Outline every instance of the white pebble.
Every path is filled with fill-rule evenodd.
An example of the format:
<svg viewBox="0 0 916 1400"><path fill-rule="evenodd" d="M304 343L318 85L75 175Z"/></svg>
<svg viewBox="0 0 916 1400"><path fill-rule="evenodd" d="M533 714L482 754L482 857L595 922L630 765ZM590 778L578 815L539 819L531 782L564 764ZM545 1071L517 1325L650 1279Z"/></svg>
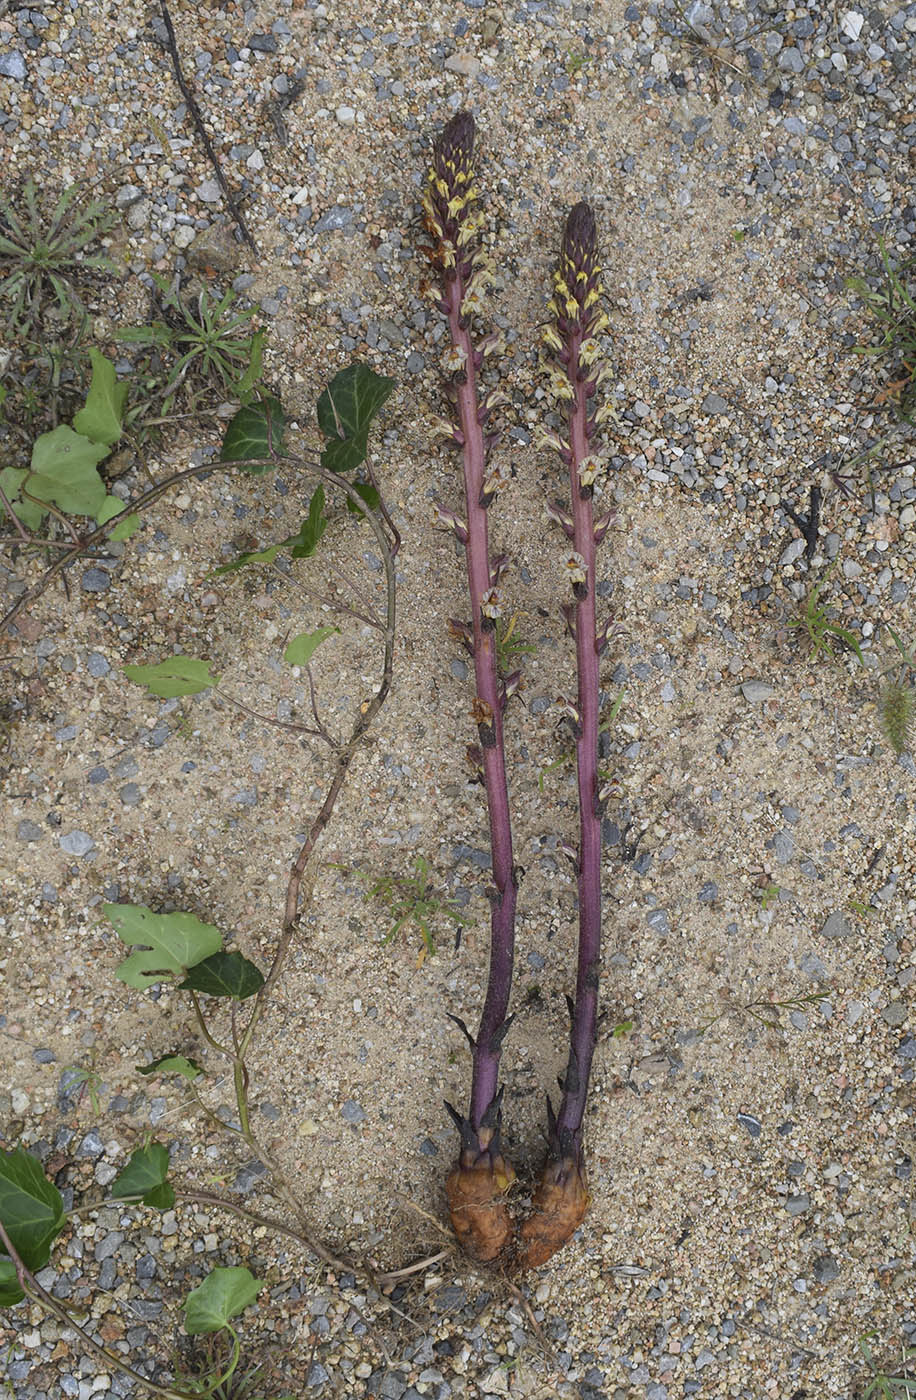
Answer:
<svg viewBox="0 0 916 1400"><path fill-rule="evenodd" d="M355 109L347 105L341 105L336 110L336 117L338 122L343 126L351 126L354 124L356 117Z"/></svg>

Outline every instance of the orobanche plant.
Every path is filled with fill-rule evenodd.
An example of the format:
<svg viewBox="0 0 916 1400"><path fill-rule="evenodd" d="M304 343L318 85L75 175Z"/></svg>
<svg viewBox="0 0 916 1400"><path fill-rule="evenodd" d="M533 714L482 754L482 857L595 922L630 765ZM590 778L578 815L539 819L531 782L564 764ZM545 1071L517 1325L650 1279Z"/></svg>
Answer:
<svg viewBox="0 0 916 1400"><path fill-rule="evenodd" d="M503 723L506 705L519 683L519 673L500 674L498 632L503 611L500 584L508 559L490 552L489 513L506 481L491 456L499 438L488 425L492 409L505 398L497 387L482 393L480 379L486 355L502 346L498 335L475 336L491 271L479 240L482 223L475 180L473 117L462 111L447 124L436 141L423 204L426 229L432 243L426 254L441 278L440 308L448 321L450 344L445 363L445 392L453 413L437 427L460 452L464 479L464 516L438 506L437 522L451 529L466 551L471 620L450 625L473 656L476 690L471 709L479 740L467 753L483 780L487 800L493 874L489 979L477 1035L458 1022L472 1049L471 1101L466 1116L446 1105L461 1134L460 1153L446 1186L452 1224L464 1249L479 1261L500 1260L526 1267L543 1264L582 1222L588 1199L581 1131L597 1025L601 927L601 816L603 799L598 768L599 660L607 645L608 627L597 631L595 552L612 519L593 520L593 494L603 466L596 435L609 410L598 407L595 395L605 375L598 338L606 328L594 216L587 204L576 205L567 220L545 338L553 358L549 384L566 417L566 435L546 435L569 469L571 508L550 507L571 543L563 565L574 599L563 607L577 647L578 697L567 709L576 743L581 836L577 858L580 935L577 979L568 1062L557 1114L548 1100L548 1154L529 1215L517 1231L507 1200L516 1173L501 1151L500 1051L513 1017L509 1015L519 871L514 863Z"/></svg>

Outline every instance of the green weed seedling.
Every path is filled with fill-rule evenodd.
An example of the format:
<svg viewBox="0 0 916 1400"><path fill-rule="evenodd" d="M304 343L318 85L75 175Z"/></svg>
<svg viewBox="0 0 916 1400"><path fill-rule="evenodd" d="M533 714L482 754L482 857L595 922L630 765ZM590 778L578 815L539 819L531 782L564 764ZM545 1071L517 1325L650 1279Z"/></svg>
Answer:
<svg viewBox="0 0 916 1400"><path fill-rule="evenodd" d="M173 282L154 274L163 316L148 325L123 328L115 332L116 342L152 352L144 372L153 372L154 381L159 365L164 379L161 389L161 414L170 415L182 390L191 409L198 407L203 393L212 386L224 395L244 403L250 400L262 374L263 343L267 332L253 328L254 307L239 308L238 297L232 289L217 298L204 287L191 303L185 300Z"/></svg>
<svg viewBox="0 0 916 1400"><path fill-rule="evenodd" d="M832 564L821 580L813 584L807 595L801 615L789 622L789 626L804 636L808 643L812 657L825 657L830 660L836 660L837 648L854 654L861 665L866 665L859 642L853 633L832 620L827 607L820 599L834 566Z"/></svg>
<svg viewBox="0 0 916 1400"><path fill-rule="evenodd" d="M20 335L32 330L52 305L61 321L70 322L76 314L86 315L75 286L87 272L115 270L106 256L88 251L116 222L115 215L100 201L81 202L78 186L64 190L47 220L40 210L35 182L30 176L23 185L21 209L16 209L6 197L0 196L0 299L10 306L6 327Z"/></svg>
<svg viewBox="0 0 916 1400"><path fill-rule="evenodd" d="M893 404L903 421L912 422L916 408L916 298L906 278L915 263L910 259L895 267L892 262L884 238L879 238L879 249L883 275L882 283L876 288L864 278L857 276L846 278L846 286L859 296L876 322L879 338L876 344L855 346L855 353L885 362L889 380L876 396L876 402Z"/></svg>
<svg viewBox="0 0 916 1400"><path fill-rule="evenodd" d="M916 1348L903 1347L901 1353L902 1370L907 1374L891 1375L876 1363L870 1343L879 1334L875 1331L869 1331L859 1342L859 1349L869 1369L871 1378L860 1393L860 1400L903 1400L907 1397L916 1395Z"/></svg>
<svg viewBox="0 0 916 1400"><path fill-rule="evenodd" d="M364 898L378 900L385 906L388 916L393 922L381 941L385 945L389 945L404 927L414 925L422 935L424 946L420 954L420 964L427 954L435 954L434 925L441 919L450 920L458 934L463 927L473 925L473 920L462 912L461 908L434 886L431 880L431 865L422 855L415 859L412 874L376 876L354 867L333 866L370 884Z"/></svg>

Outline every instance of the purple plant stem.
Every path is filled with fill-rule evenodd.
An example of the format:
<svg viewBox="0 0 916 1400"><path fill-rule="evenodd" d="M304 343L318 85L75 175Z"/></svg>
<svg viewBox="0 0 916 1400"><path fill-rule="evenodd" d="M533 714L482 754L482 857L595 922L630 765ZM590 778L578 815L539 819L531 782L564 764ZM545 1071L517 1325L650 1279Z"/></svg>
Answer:
<svg viewBox="0 0 916 1400"><path fill-rule="evenodd" d="M568 1134L581 1154L581 1133L596 1033L602 921L601 898L601 831L598 786L599 665L595 589L596 547L591 494L586 496L579 489L578 465L588 454L586 383L576 380L569 421L570 471L574 550L585 560L586 573L585 596L576 599L575 628L580 733L576 743L580 836L578 862L578 896L579 930L577 979L566 1081L557 1118L557 1133L561 1144ZM570 365L576 366L582 335L578 330L569 337Z"/></svg>
<svg viewBox="0 0 916 1400"><path fill-rule="evenodd" d="M473 712L477 724L489 819L493 879L489 976L477 1039L471 1037L473 1061L469 1118L464 1120L450 1108L462 1134L462 1162L466 1166L498 1157L500 1116L499 1069L501 1043L505 1033L513 969L517 882L513 859L503 728L506 687L498 672L496 634L498 611L496 563L490 557L487 513L498 492L499 472L487 476L487 459L495 438L482 430L493 401L481 403L477 377L486 350L474 347L469 323L481 303L478 288L487 277L487 262L476 236L478 225L471 208L477 196L474 184L474 121L470 113L460 112L447 123L434 145L432 167L424 202L426 226L433 243L429 258L441 275L443 313L447 316L452 345L449 392L458 425L451 436L461 449L464 469L466 524L443 512L465 546L472 619L466 635L474 656L476 691Z"/></svg>
<svg viewBox="0 0 916 1400"><path fill-rule="evenodd" d="M485 1001L473 1055L470 1120L475 1132L497 1095L501 1041L499 1035L506 1021L513 971L517 885L514 869L503 729L504 698L498 673L495 629L484 630L481 606L484 593L490 588L490 562L487 508L479 505L485 476L486 452L479 411L474 350L469 330L460 323L463 283L460 267L446 289L447 314L453 343L465 353L465 382L457 386L457 415L464 438L463 459L468 540L465 547L472 616L474 659L477 694L492 713L492 740L481 744L489 823L495 897L492 901L489 976Z"/></svg>

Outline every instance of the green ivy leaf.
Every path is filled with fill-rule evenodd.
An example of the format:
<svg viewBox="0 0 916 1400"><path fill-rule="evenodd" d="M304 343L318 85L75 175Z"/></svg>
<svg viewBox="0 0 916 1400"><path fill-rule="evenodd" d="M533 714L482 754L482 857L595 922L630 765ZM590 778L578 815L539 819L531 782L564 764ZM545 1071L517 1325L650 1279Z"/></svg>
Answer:
<svg viewBox="0 0 916 1400"><path fill-rule="evenodd" d="M142 1066L136 1066L137 1071L143 1076L177 1074L191 1083L203 1073L202 1067L193 1060L178 1053L174 1053L169 1055L163 1056L148 1065Z"/></svg>
<svg viewBox="0 0 916 1400"><path fill-rule="evenodd" d="M17 500L19 489L29 474L27 469L20 469L9 467L0 471L0 486L13 508L18 519L31 531L36 531L47 514L46 510L31 500ZM0 512L5 513L5 508L0 504Z"/></svg>
<svg viewBox="0 0 916 1400"><path fill-rule="evenodd" d="M322 627L311 633L302 633L295 637L288 645L284 653L284 658L288 664L295 666L306 666L319 646L331 636L339 632L339 628L331 627Z"/></svg>
<svg viewBox="0 0 916 1400"><path fill-rule="evenodd" d="M366 365L354 364L339 372L319 397L317 408L319 427L329 441L322 455L322 463L328 470L340 473L354 470L364 461L367 454L368 436L373 420L395 387L395 381L377 374Z"/></svg>
<svg viewBox="0 0 916 1400"><path fill-rule="evenodd" d="M134 665L122 667L128 679L147 687L151 693L162 698L171 698L197 694L216 685L221 677L210 673L209 664L198 659L179 654L154 665Z"/></svg>
<svg viewBox="0 0 916 1400"><path fill-rule="evenodd" d="M264 563L272 564L282 549L290 549L293 558L311 557L329 524L329 519L322 514L325 502L325 494L322 487L318 487L311 498L308 515L301 525L297 534L289 537L283 541L260 550L244 552L231 562L213 569L212 576L234 572L250 564Z"/></svg>
<svg viewBox="0 0 916 1400"><path fill-rule="evenodd" d="M128 392L127 383L119 383L113 363L100 353L94 346L90 346L89 351L92 367L92 377L85 405L73 418L73 428L92 442L112 448L122 435L123 414Z"/></svg>
<svg viewBox="0 0 916 1400"><path fill-rule="evenodd" d="M135 989L143 989L167 977L181 974L220 949L223 936L217 927L205 924L192 914L180 912L159 915L145 906L105 904L101 907L121 940L135 951L115 970L116 977Z"/></svg>
<svg viewBox="0 0 916 1400"><path fill-rule="evenodd" d="M263 985L265 980L259 968L237 951L227 952L221 950L193 966L184 980L179 986L179 990L191 990L216 997L229 997L241 1001L257 993Z"/></svg>
<svg viewBox="0 0 916 1400"><path fill-rule="evenodd" d="M0 1152L0 1218L14 1248L28 1269L33 1273L44 1268L49 1259L51 1244L64 1227L66 1217L60 1192L45 1176L38 1158L20 1148ZM9 1272L5 1269L0 1278L0 1286L9 1288ZM6 1252L0 1245L0 1254L5 1256ZM21 1297L17 1282L14 1287Z"/></svg>
<svg viewBox="0 0 916 1400"><path fill-rule="evenodd" d="M175 1200L174 1190L167 1180L169 1165L169 1153L167 1148L158 1142L137 1150L132 1153L127 1165L111 1185L111 1197L141 1196L144 1203L162 1210L170 1209Z"/></svg>
<svg viewBox="0 0 916 1400"><path fill-rule="evenodd" d="M281 404L275 397L265 396L261 401L243 406L228 424L221 449L220 460L226 462L238 462L242 469L253 474L264 474L273 469L271 462L246 465L244 463L271 456L271 451L280 452L284 449L283 435L285 424L285 418Z"/></svg>
<svg viewBox="0 0 916 1400"><path fill-rule="evenodd" d="M33 446L30 474L24 488L43 501L53 503L66 513L96 517L106 497L106 488L96 469L98 463L108 455L109 449L105 444L94 443L68 426L62 425L52 431L39 435Z"/></svg>
<svg viewBox="0 0 916 1400"><path fill-rule="evenodd" d="M395 387L395 381L377 374L365 364L353 364L340 371L322 393L317 404L318 423L325 437L331 439L354 438L368 433L371 423Z"/></svg>
<svg viewBox="0 0 916 1400"><path fill-rule="evenodd" d="M298 533L284 542L284 546L292 546L291 553L293 558L306 558L312 556L329 524L329 518L323 514L325 505L325 493L323 487L319 486L311 497L308 514L301 524Z"/></svg>
<svg viewBox="0 0 916 1400"><path fill-rule="evenodd" d="M108 539L115 542L128 539L140 527L140 514L133 512L122 519L110 533Z"/></svg>
<svg viewBox="0 0 916 1400"><path fill-rule="evenodd" d="M377 510L381 502L381 497L377 488L369 483L356 481L352 483L353 488L370 509ZM363 512L347 495L346 502L348 512L363 517Z"/></svg>
<svg viewBox="0 0 916 1400"><path fill-rule="evenodd" d="M5 1308L12 1307L24 1299L25 1295L19 1284L15 1266L9 1257L3 1254L0 1258L0 1307Z"/></svg>
<svg viewBox="0 0 916 1400"><path fill-rule="evenodd" d="M184 1303L186 1333L194 1335L219 1331L232 1319L254 1303L263 1285L244 1267L216 1267L199 1286L191 1291Z"/></svg>

